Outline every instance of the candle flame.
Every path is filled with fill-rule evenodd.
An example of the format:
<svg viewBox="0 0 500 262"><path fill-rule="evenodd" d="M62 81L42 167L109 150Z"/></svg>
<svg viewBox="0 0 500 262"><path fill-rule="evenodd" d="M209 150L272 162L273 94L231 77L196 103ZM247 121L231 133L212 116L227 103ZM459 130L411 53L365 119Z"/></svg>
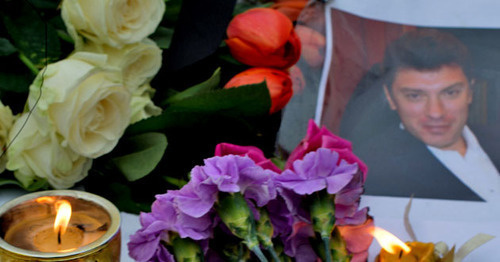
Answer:
<svg viewBox="0 0 500 262"><path fill-rule="evenodd" d="M55 205L57 212L56 218L54 224L54 231L57 233L61 232L59 233L62 235L65 233L71 217L72 208L68 200L58 200L55 204Z"/></svg>
<svg viewBox="0 0 500 262"><path fill-rule="evenodd" d="M381 228L375 227L373 227L371 234L372 232L372 234L378 242L383 249L392 254L395 254L401 250L406 254L408 254L411 250L411 248L402 241L395 236L389 232Z"/></svg>

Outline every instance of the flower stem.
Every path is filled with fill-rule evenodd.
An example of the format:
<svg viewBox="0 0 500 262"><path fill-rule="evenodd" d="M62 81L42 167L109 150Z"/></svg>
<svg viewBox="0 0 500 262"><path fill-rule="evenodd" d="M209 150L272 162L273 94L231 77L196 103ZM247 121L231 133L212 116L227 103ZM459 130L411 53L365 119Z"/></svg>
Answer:
<svg viewBox="0 0 500 262"><path fill-rule="evenodd" d="M33 62L22 53L19 53L19 57L22 62L27 66L34 75L38 75L39 71L37 67L33 64Z"/></svg>
<svg viewBox="0 0 500 262"><path fill-rule="evenodd" d="M332 259L330 249L330 239L327 237L323 237L322 240L324 245L325 255L325 262L332 262Z"/></svg>
<svg viewBox="0 0 500 262"><path fill-rule="evenodd" d="M270 253L272 257L275 262L280 262L280 260L276 252L272 246L268 246L270 247L267 247L268 252Z"/></svg>
<svg viewBox="0 0 500 262"><path fill-rule="evenodd" d="M251 250L259 259L262 262L268 262L267 258L264 255L259 247L259 246L255 245L257 246L252 247Z"/></svg>

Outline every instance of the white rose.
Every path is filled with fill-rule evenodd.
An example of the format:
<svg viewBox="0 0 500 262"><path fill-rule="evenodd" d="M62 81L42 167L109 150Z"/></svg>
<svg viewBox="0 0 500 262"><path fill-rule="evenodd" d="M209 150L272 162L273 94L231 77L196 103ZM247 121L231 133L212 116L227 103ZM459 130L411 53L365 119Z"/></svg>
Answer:
<svg viewBox="0 0 500 262"><path fill-rule="evenodd" d="M165 9L165 5L164 0L63 0L61 14L69 34L75 41L76 47L84 43L83 36L86 40L100 44L107 44L114 47L120 47L126 44L134 43L140 41L155 31L163 16Z"/></svg>
<svg viewBox="0 0 500 262"><path fill-rule="evenodd" d="M106 60L106 55L81 52L77 52L70 57L48 66L42 81L43 70L37 77L31 86L28 101L30 108L35 106L34 115L43 129L53 128L63 138L62 147L68 145L72 150L85 157L96 158L111 151L117 144L130 120L130 92L124 87L120 70L113 70L100 67ZM43 81L43 87L39 86Z"/></svg>
<svg viewBox="0 0 500 262"><path fill-rule="evenodd" d="M7 160L7 156L4 153L5 148L7 144L8 135L14 121L14 117L12 113L12 112L8 106L4 106L1 101L0 104L0 157L0 173L4 171L5 169L5 165Z"/></svg>
<svg viewBox="0 0 500 262"><path fill-rule="evenodd" d="M155 106L151 99L153 97L155 90L151 87L149 83L147 83L139 88L133 93L131 101L131 123L134 123L152 116L156 116L161 114L162 110L160 107Z"/></svg>
<svg viewBox="0 0 500 262"><path fill-rule="evenodd" d="M128 89L132 92L139 87L152 79L158 72L162 64L162 50L157 46L155 42L149 39L145 39L142 41L137 43L126 45L121 48L114 48L107 45L98 45L94 43L90 43L86 44L82 47L82 51L85 51L99 53L105 53L108 57L107 64L110 66L121 68L124 78L124 82Z"/></svg>
<svg viewBox="0 0 500 262"><path fill-rule="evenodd" d="M27 112L17 120L12 128L9 139L11 145L7 152L8 158L7 169L13 171L16 178L26 187L33 183L38 178L46 179L52 187L59 189L72 187L77 182L86 177L92 163L91 159L83 157L76 153L68 147L62 147L57 135L49 130L43 130L37 123L34 118L29 118Z"/></svg>

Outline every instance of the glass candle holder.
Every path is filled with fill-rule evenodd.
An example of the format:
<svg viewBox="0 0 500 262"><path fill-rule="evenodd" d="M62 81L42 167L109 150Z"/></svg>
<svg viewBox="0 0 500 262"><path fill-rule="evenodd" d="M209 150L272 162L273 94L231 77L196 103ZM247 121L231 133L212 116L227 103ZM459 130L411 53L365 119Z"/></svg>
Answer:
<svg viewBox="0 0 500 262"><path fill-rule="evenodd" d="M77 261L81 262L88 261L120 261L120 215L118 209L109 201L99 196L84 191L66 190L53 190L27 194L12 200L0 207L0 261ZM56 216L58 220L68 219L62 227L56 223ZM61 211L60 207L69 205L69 211ZM70 212L70 216L60 215L66 212Z"/></svg>

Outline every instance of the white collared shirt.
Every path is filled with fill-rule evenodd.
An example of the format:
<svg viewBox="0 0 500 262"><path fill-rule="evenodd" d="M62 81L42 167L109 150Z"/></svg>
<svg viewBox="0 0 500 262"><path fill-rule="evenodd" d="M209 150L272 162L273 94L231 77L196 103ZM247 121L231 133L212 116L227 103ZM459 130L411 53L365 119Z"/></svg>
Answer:
<svg viewBox="0 0 500 262"><path fill-rule="evenodd" d="M488 156L479 144L476 137L466 125L462 133L467 146L466 152L464 156L460 155L459 152L452 150L444 150L427 145L427 147L434 156L459 179L466 185L486 201L500 200L500 174Z"/></svg>

